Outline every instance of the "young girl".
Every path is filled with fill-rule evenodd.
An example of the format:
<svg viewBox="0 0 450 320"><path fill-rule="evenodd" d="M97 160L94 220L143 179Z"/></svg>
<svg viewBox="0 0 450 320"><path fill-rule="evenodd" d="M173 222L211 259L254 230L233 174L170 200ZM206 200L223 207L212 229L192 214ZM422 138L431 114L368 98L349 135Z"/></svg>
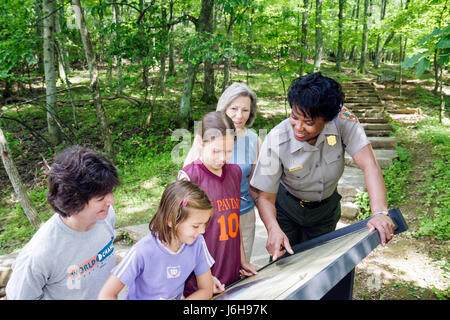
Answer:
<svg viewBox="0 0 450 320"><path fill-rule="evenodd" d="M248 276L256 274L256 268L246 260L239 229L240 197L241 170L238 165L225 163L232 156L235 139L233 122L224 112L210 112L203 117L199 135L201 142L200 158L185 167L179 172L178 179L186 179L195 183L205 191L214 206L214 214L206 230L204 237L209 250L216 262L211 270L215 283L214 293L222 292L225 286L238 280L241 275ZM187 296L196 290L195 279L191 276L186 283L184 294Z"/></svg>
<svg viewBox="0 0 450 320"><path fill-rule="evenodd" d="M99 294L99 299L117 299L117 295L126 284L129 288L126 298L131 300L140 299L181 299L185 282L189 275L194 272L198 289L188 296L184 296L188 299L208 299L212 297L213 289L213 281L210 269L215 262L209 253L203 235L213 212L212 203L201 189L189 181L178 181L169 185L163 193L159 207L149 224L150 234L143 238L131 248L120 264L115 267Z"/></svg>
<svg viewBox="0 0 450 320"><path fill-rule="evenodd" d="M251 126L256 118L257 108L257 97L253 90L244 83L233 82L222 94L218 101L216 111L223 111L233 122L236 132L236 140L234 146L233 154L228 163L238 164L242 172L241 184L240 215L239 219L241 235L247 260L250 260L255 234L255 205L254 201L257 197L256 189L250 187L249 182L252 176L257 158L259 153L261 142L254 130L246 128ZM184 162L184 166L186 166L195 160L199 158L201 147L201 139L195 139L193 144Z"/></svg>

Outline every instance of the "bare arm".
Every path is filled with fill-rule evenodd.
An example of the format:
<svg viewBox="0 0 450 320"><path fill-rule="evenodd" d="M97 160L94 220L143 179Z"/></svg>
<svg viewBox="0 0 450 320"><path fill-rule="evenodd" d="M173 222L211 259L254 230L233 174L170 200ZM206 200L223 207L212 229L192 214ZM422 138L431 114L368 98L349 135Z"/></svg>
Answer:
<svg viewBox="0 0 450 320"><path fill-rule="evenodd" d="M193 293L186 298L186 300L204 300L211 299L211 298L213 294L213 280L212 275L210 269L208 271L200 275L196 276L197 282L198 290Z"/></svg>
<svg viewBox="0 0 450 320"><path fill-rule="evenodd" d="M99 293L98 298L100 300L117 300L118 295L125 285L114 275L110 275L110 276L105 283L101 289Z"/></svg>
<svg viewBox="0 0 450 320"><path fill-rule="evenodd" d="M258 138L258 142L256 155L254 163L252 166L252 169L249 176L248 177L248 181L250 194L253 200L257 199L258 197L258 192L259 190L251 186L250 181L253 176L256 165L256 163L258 159L261 146L261 141L259 137Z"/></svg>
<svg viewBox="0 0 450 320"><path fill-rule="evenodd" d="M243 244L243 241L241 229L239 229L240 231L240 244L241 260L241 264L240 275L243 276L252 276L257 274L257 268L256 266L252 264L247 260Z"/></svg>
<svg viewBox="0 0 450 320"><path fill-rule="evenodd" d="M353 160L364 173L364 177L370 200L371 211L374 212L388 210L386 191L385 183L383 177L381 169L377 162L371 145L369 144L364 147L353 156ZM376 215L368 221L367 227L372 230L377 229L380 234L380 238L383 245L391 239L394 231L394 225L392 221L389 217L382 215Z"/></svg>
<svg viewBox="0 0 450 320"><path fill-rule="evenodd" d="M276 219L276 207L275 209L276 194L267 193L259 190L259 197L258 195L257 205L258 211L263 222L268 232L268 238L266 248L269 253L272 257L274 261L281 256L287 251L291 254L293 254L289 241L287 237L281 229Z"/></svg>

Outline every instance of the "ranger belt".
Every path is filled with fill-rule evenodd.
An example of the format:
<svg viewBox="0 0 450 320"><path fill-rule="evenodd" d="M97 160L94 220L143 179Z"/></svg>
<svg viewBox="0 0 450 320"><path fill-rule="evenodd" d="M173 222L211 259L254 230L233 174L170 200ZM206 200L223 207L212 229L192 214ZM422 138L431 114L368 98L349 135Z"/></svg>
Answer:
<svg viewBox="0 0 450 320"><path fill-rule="evenodd" d="M286 194L295 200L296 200L299 205L304 208L304 207L312 209L315 208L319 207L325 204L330 201L331 196L321 201L314 201L304 200L300 199L293 195L288 191L286 189Z"/></svg>

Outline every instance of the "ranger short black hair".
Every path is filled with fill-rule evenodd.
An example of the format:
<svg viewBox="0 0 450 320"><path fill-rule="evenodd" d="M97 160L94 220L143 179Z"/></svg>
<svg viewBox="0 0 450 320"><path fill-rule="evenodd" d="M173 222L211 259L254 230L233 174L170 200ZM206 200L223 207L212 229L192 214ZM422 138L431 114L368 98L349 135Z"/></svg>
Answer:
<svg viewBox="0 0 450 320"><path fill-rule="evenodd" d="M340 84L334 79L323 76L320 72L316 72L305 75L294 80L289 87L288 100L291 108L294 108L305 116L309 116L313 119L321 116L326 121L331 121L341 110L345 97Z"/></svg>

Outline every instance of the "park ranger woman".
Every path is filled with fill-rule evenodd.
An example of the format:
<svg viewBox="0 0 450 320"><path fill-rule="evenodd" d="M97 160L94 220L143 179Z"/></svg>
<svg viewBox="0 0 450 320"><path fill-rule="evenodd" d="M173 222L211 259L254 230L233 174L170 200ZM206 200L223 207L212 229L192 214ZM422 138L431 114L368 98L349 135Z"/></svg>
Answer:
<svg viewBox="0 0 450 320"><path fill-rule="evenodd" d="M392 220L387 216L386 190L381 170L376 160L373 150L361 124L351 111L343 106L344 95L338 82L317 72L303 76L293 81L289 89L288 98L292 110L289 118L283 121L270 131L261 147L261 152L250 184L260 191L256 206L268 232L267 249L274 261L287 251L292 254L292 246L334 230L340 217L340 196L337 191L337 186L344 169L344 150L349 153L356 164L363 170L373 216L366 225L370 230L378 230L383 245L392 238L394 227Z"/></svg>

